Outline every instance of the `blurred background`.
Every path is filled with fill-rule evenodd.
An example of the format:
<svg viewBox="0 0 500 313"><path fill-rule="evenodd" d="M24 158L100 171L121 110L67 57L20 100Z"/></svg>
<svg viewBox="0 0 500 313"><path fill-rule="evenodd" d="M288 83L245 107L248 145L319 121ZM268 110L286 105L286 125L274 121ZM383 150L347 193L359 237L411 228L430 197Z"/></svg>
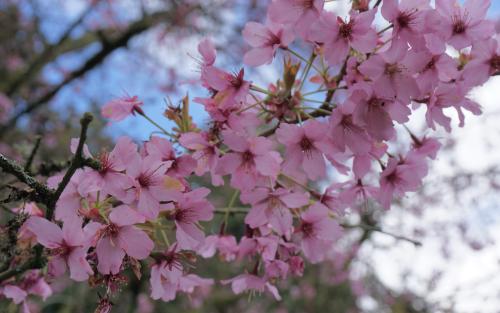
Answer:
<svg viewBox="0 0 500 313"><path fill-rule="evenodd" d="M333 312L337 313L374 312L465 312L500 313L500 240L500 140L500 76L473 91L473 98L483 106L484 114L479 117L468 117L465 128L454 127L453 135L442 132L437 134L444 146L421 190L402 199L388 212L381 213L376 207L352 218L421 241L421 247L380 233L354 229L347 234L329 261L317 266L307 265L303 278L278 285L284 301L277 302L265 295L233 295L229 287L216 284L209 290L200 290L189 297L181 296L171 303L154 302L148 298L148 281L140 282L131 275L115 303L114 312L168 312L176 310L187 312ZM205 36L212 37L218 49L217 65L233 72L241 67L241 58L247 47L240 36L241 30L247 21L264 21L267 0L0 0L0 152L21 161L26 159L39 135L42 142L34 167L37 174L52 174L63 167L69 155L69 140L79 132L78 118L86 111L97 113L108 100L128 94L139 96L145 103L144 110L166 129L174 125L162 116L168 102L177 104L183 96L204 96L208 93L197 86L197 43ZM33 312L93 312L98 298L97 293L85 284L71 284L66 280L53 281L53 287L57 294L43 302L32 300ZM92 125L89 145L96 154L103 148L111 149L114 138L123 135L130 136L139 142L148 139L154 128L139 116L111 125L98 118ZM195 273L225 280L240 273L244 270L236 265L228 266L220 261L198 260ZM272 65L256 69L244 68L253 80L264 87L278 78L281 65L279 60ZM326 6L341 16L348 16L350 0L336 0ZM202 128L208 119L201 106L193 104L191 110L195 123ZM225 188L213 191L212 200L223 205L227 202ZM15 312L19 309L0 299L0 312ZM493 1L489 16L494 19L500 13L500 1ZM425 127L417 118L408 126L418 134ZM242 236L241 221L231 224L230 233ZM220 220L207 226L207 233L217 233Z"/></svg>

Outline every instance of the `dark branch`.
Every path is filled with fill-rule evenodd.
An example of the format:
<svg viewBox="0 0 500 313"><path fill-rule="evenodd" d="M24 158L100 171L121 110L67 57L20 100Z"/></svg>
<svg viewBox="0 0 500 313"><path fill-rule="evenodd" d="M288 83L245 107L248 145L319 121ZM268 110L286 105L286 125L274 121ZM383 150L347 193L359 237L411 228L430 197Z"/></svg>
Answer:
<svg viewBox="0 0 500 313"><path fill-rule="evenodd" d="M58 186L51 200L53 202L48 205L46 214L46 218L49 220L52 218L54 211L56 203L64 190L70 181L77 169L83 167L85 164L85 159L83 155L83 150L87 135L88 126L92 122L93 118L92 114L86 112L80 121L81 127L79 142L73 158L69 167Z"/></svg>
<svg viewBox="0 0 500 313"><path fill-rule="evenodd" d="M165 20L175 13L168 11L163 11L147 16L140 20L132 24L122 33L118 37L112 38L101 38L102 48L85 62L81 67L67 75L64 80L50 89L44 94L37 99L27 104L22 110L18 112L4 124L0 126L0 138L16 125L17 121L23 116L36 110L48 102L64 87L75 80L83 76L103 62L111 53L120 48L127 46L128 42L135 36L149 29L155 25Z"/></svg>
<svg viewBox="0 0 500 313"><path fill-rule="evenodd" d="M36 154L40 146L41 141L42 137L39 135L37 135L35 139L35 143L29 156L25 163L24 170L28 173L32 172L31 171L31 166L34 160Z"/></svg>
<svg viewBox="0 0 500 313"><path fill-rule="evenodd" d="M2 154L0 152L0 168L6 173L8 173L14 176L21 182L27 185L33 189L41 198L50 199L53 195L54 191L50 189L45 185L39 182L25 171L24 168L19 165L14 161L7 158Z"/></svg>
<svg viewBox="0 0 500 313"><path fill-rule="evenodd" d="M33 79L36 75L52 58L52 56L57 49L63 45L70 36L74 29L80 25L88 14L90 13L97 3L97 1L91 4L90 4L88 8L70 25L66 31L56 43L52 45L47 46L42 53L37 56L32 63L27 66L26 70L17 77L12 82L6 89L6 94L11 97L20 87Z"/></svg>

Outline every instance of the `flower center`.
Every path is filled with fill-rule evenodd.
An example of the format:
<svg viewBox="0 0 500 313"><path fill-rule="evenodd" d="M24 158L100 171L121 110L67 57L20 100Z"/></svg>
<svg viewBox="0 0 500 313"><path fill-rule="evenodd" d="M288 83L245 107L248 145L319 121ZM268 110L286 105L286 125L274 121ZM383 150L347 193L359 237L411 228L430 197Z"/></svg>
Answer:
<svg viewBox="0 0 500 313"><path fill-rule="evenodd" d="M102 175L106 174L109 171L113 168L113 164L110 159L109 154L108 152L104 152L99 156L100 166L101 164L99 172Z"/></svg>
<svg viewBox="0 0 500 313"><path fill-rule="evenodd" d="M66 243L63 243L63 245L57 248L53 249L50 250L49 254L52 256L59 256L63 257L63 258L68 256L72 250L71 246L70 248Z"/></svg>
<svg viewBox="0 0 500 313"><path fill-rule="evenodd" d="M436 61L436 57L433 57L427 64L424 69L423 71L431 70L435 68Z"/></svg>
<svg viewBox="0 0 500 313"><path fill-rule="evenodd" d="M385 70L385 74L391 76L392 76L397 73L400 73L402 70L399 64L395 63L393 64L386 64Z"/></svg>
<svg viewBox="0 0 500 313"><path fill-rule="evenodd" d="M466 30L468 26L468 12L466 11L462 14L464 15L456 14L452 17L452 21L453 35L457 35L465 33Z"/></svg>
<svg viewBox="0 0 500 313"><path fill-rule="evenodd" d="M102 236L115 237L119 232L119 226L115 225L117 224L109 223L104 229L102 233Z"/></svg>
<svg viewBox="0 0 500 313"><path fill-rule="evenodd" d="M347 39L351 39L352 36L353 24L351 20L349 23L345 23L342 21L339 29L339 33L342 38Z"/></svg>
<svg viewBox="0 0 500 313"><path fill-rule="evenodd" d="M233 74L230 81L231 86L235 88L236 89L238 89L242 87L244 83L243 77L244 75L244 69L242 69L237 73Z"/></svg>
<svg viewBox="0 0 500 313"><path fill-rule="evenodd" d="M303 221L300 226L300 229L302 233L303 233L305 237L310 237L314 235L314 226L312 223Z"/></svg>
<svg viewBox="0 0 500 313"><path fill-rule="evenodd" d="M310 9L314 7L314 0L303 0L302 3L302 7L307 8L305 9Z"/></svg>
<svg viewBox="0 0 500 313"><path fill-rule="evenodd" d="M496 71L500 71L500 56L498 55L494 55L490 60L490 67Z"/></svg>
<svg viewBox="0 0 500 313"><path fill-rule="evenodd" d="M313 145L311 141L306 137L304 136L301 140L299 144L301 148L302 152L310 152L313 147Z"/></svg>
<svg viewBox="0 0 500 313"><path fill-rule="evenodd" d="M243 165L247 166L251 166L253 163L254 158L254 154L250 151L244 151L246 152L242 153L242 157Z"/></svg>
<svg viewBox="0 0 500 313"><path fill-rule="evenodd" d="M400 13L397 18L396 21L400 28L407 28L412 24L414 23L415 17L415 13L419 10L415 9L412 9L414 10L405 11Z"/></svg>
<svg viewBox="0 0 500 313"><path fill-rule="evenodd" d="M381 99L374 97L373 97L369 99L367 103L369 107L383 107L385 105L385 101Z"/></svg>

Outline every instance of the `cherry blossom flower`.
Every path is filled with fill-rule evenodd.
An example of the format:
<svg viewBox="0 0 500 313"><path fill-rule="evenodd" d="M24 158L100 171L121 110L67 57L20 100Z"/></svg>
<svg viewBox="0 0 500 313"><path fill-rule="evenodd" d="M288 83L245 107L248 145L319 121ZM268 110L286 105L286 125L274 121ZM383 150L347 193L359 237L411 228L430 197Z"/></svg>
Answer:
<svg viewBox="0 0 500 313"><path fill-rule="evenodd" d="M203 231L198 227L197 223L200 221L207 221L212 219L214 208L211 203L206 200L206 196L210 193L210 190L206 188L199 188L186 193L177 193L173 194L171 200L175 201L175 208L169 212L169 218L175 222L176 228L176 237L179 247L183 249L188 249L195 250L203 245L205 239Z"/></svg>
<svg viewBox="0 0 500 313"><path fill-rule="evenodd" d="M489 78L491 76L500 74L500 45L498 45L498 39L490 39L483 41L474 42L471 53L472 60L466 64L463 75L469 85L481 85L486 82Z"/></svg>
<svg viewBox="0 0 500 313"><path fill-rule="evenodd" d="M83 281L88 279L89 275L94 274L86 259L87 252L91 244L91 235L85 233L81 226L81 221L77 219L65 221L62 230L56 225L43 218L36 216L32 216L26 223L28 229L35 234L38 242L50 250L49 272L54 276L59 276L65 273L67 266L70 271L70 278L77 281Z"/></svg>
<svg viewBox="0 0 500 313"><path fill-rule="evenodd" d="M87 169L84 171L83 176L78 184L78 192L83 195L93 192L99 191L104 194L108 194L123 200L127 199L127 192L133 185L133 181L130 177L123 173L129 164L135 156L137 152L137 146L127 137L120 137L115 147L110 153L104 152L99 156L100 167L99 170Z"/></svg>
<svg viewBox="0 0 500 313"><path fill-rule="evenodd" d="M258 181L266 177L273 179L277 178L280 168L281 158L278 153L272 150L272 142L266 138L262 137L252 137L248 138L228 130L222 132L224 143L233 151L222 156L218 162L216 172L223 175L231 174L231 185L236 188L244 190L252 189L256 185Z"/></svg>
<svg viewBox="0 0 500 313"><path fill-rule="evenodd" d="M134 225L145 221L144 217L126 205L121 205L114 208L109 215L109 222L101 226L99 232L99 238L96 245L96 250L98 261L98 269L101 274L119 274L123 258L127 255L138 260L145 259L150 253L155 245L146 233Z"/></svg>
<svg viewBox="0 0 500 313"><path fill-rule="evenodd" d="M213 99L219 108L226 109L236 107L241 107L241 104L245 102L250 88L250 82L244 80L244 69L242 69L238 72L233 74L225 72L215 67L211 66L206 69L205 76L203 78L206 85L216 91L216 94Z"/></svg>
<svg viewBox="0 0 500 313"><path fill-rule="evenodd" d="M101 111L102 116L106 118L110 119L114 121L120 121L124 119L130 115L134 115L136 113L140 114L144 114L144 113L141 107L144 103L138 99L138 96L125 96L120 98L114 99L104 105Z"/></svg>
<svg viewBox="0 0 500 313"><path fill-rule="evenodd" d="M241 199L242 203L252 203L252 208L245 218L245 223L254 229L269 223L274 230L280 235L288 237L291 235L293 219L290 208L299 208L308 204L309 198L307 193L290 191L284 188L279 188L275 190L271 190L263 187L259 187L249 192L242 194Z"/></svg>
<svg viewBox="0 0 500 313"><path fill-rule="evenodd" d="M285 145L287 150L285 157L285 161L283 165L284 170L291 169L302 168L308 177L312 180L325 177L326 173L326 165L323 153L332 153L331 146L326 136L328 125L316 120L309 120L300 127L295 125L284 123L276 130L278 141Z"/></svg>
<svg viewBox="0 0 500 313"><path fill-rule="evenodd" d="M324 0L275 0L268 6L268 16L271 21L276 23L292 25L299 36L305 39L312 24L319 18L320 14L323 10Z"/></svg>
<svg viewBox="0 0 500 313"><path fill-rule="evenodd" d="M195 171L196 175L200 176L209 171L212 179L212 184L216 186L223 184L222 176L216 174L215 171L220 154L220 150L209 140L209 135L206 133L191 133L183 133L179 139L180 144L186 148L194 151L192 157L198 162Z"/></svg>
<svg viewBox="0 0 500 313"><path fill-rule="evenodd" d="M328 208L316 201L308 210L301 214L301 223L297 231L302 236L301 241L302 250L305 256L310 262L317 263L321 261L325 258L326 254L333 243L340 235L341 231L340 226L332 219L328 217Z"/></svg>
<svg viewBox="0 0 500 313"><path fill-rule="evenodd" d="M148 156L143 159L138 155L128 164L126 172L129 176L134 179L135 198L137 201L137 207L140 213L144 215L148 219L153 219L157 217L160 209L160 201L168 199L168 191L165 184L165 176L164 174L170 163L165 163L153 156Z"/></svg>
<svg viewBox="0 0 500 313"><path fill-rule="evenodd" d="M375 16L376 9L360 13L352 13L349 22L345 21L331 12L323 12L319 20L310 30L308 38L317 42L324 43L324 50L325 58L329 65L339 65L347 56L351 47L361 52L365 53L369 52L375 48L377 41L377 35L374 29L370 28Z"/></svg>
<svg viewBox="0 0 500 313"><path fill-rule="evenodd" d="M294 41L294 36L293 31L279 24L268 23L268 25L264 25L256 22L248 22L242 32L244 38L253 48L245 54L243 59L245 64L252 66L257 66L271 63L276 53L279 48L285 48Z"/></svg>
<svg viewBox="0 0 500 313"><path fill-rule="evenodd" d="M276 300L280 301L281 297L276 287L270 283L264 278L255 275L249 274L243 274L230 279L221 281L222 284L231 284L232 289L235 294L239 294L247 290L253 290L258 292L262 292L266 291L270 293Z"/></svg>
<svg viewBox="0 0 500 313"><path fill-rule="evenodd" d="M440 34L450 45L459 50L471 45L476 41L486 39L490 37L494 34L494 26L493 22L485 19L487 11L490 6L490 0L467 0L462 7L456 0L436 0L436 10L441 16L442 25L439 28Z"/></svg>
<svg viewBox="0 0 500 313"><path fill-rule="evenodd" d="M410 42L412 48L421 49L424 45L422 33L425 33L428 14L431 8L429 4L429 0L401 0L400 2L396 0L383 1L381 10L383 17L393 25L392 41L392 45L404 45Z"/></svg>
<svg viewBox="0 0 500 313"><path fill-rule="evenodd" d="M373 56L359 66L360 72L370 78L374 83L373 88L378 91L380 96L387 98L392 98L397 97L402 101L406 102L413 97L418 97L420 91L416 82L408 68L404 62L407 52L407 48L402 45L390 50Z"/></svg>
<svg viewBox="0 0 500 313"><path fill-rule="evenodd" d="M238 245L234 236L230 235L211 235L206 237L203 245L198 249L198 253L205 258L209 258L213 257L216 253L218 251L220 258L227 262L234 261L238 253Z"/></svg>
<svg viewBox="0 0 500 313"><path fill-rule="evenodd" d="M150 156L162 162L166 162L168 168L165 173L170 176L177 177L185 177L190 175L194 171L196 164L195 158L194 160L192 156L185 154L177 157L171 142L161 137L153 136L149 141L144 144L144 148L148 156Z"/></svg>
<svg viewBox="0 0 500 313"><path fill-rule="evenodd" d="M389 158L389 160L386 167L382 173L380 179L380 190L378 194L378 198L381 204L384 208L389 209L391 204L391 201L394 196L401 196L404 192L417 190L421 183L421 179L426 175L427 170L427 166L421 155L415 154L409 154L407 158L403 159Z"/></svg>

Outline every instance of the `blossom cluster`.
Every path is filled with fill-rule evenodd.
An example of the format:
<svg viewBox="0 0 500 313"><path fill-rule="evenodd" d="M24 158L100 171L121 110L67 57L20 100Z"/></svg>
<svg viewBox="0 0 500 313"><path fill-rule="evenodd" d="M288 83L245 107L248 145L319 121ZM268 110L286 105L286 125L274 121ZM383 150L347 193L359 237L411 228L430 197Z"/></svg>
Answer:
<svg viewBox="0 0 500 313"><path fill-rule="evenodd" d="M181 108L170 107L165 114L178 125L172 132L167 132L155 122L162 132L139 146L127 137L120 138L112 151L94 156L85 148L86 157L99 161L99 169L88 167L77 170L57 203L54 220L47 220L41 211L33 211L20 232L20 239L34 245L38 243L44 247L48 256L48 276L57 277L69 270L69 277L76 281L90 280L106 286L111 296L125 269L133 269L135 273L145 272L141 264L149 264L150 294L153 299L173 300L178 292L190 293L213 284L215 280L195 275L188 264L195 254L208 259L217 254L223 262L239 262L247 268L241 274L223 281L237 294L249 289L269 293L279 301L278 282L293 276L302 276L306 262L317 263L332 258L336 244L343 238L344 218L363 203L378 203L382 209L390 210L392 200L418 189L427 173L430 160L436 158L441 143L428 134L440 127L452 131L451 109L457 111L459 126L464 126L464 110L479 115L481 107L468 97L469 91L500 72L500 50L493 23L485 18L490 0L467 0L463 6L454 0L423 0L357 1L346 18L326 10L324 0L274 0L269 5L265 23L249 22L243 30L243 37L250 47L243 59L246 65L254 67L277 62L278 55L283 55L282 78L266 87L259 87L247 78L244 69L232 73L215 66L217 56L214 43L208 38L198 44L201 86L208 91L207 96L194 99L208 113L210 120L206 129L199 129L190 120L185 99ZM139 98L129 96L106 103L102 115L116 122L133 115L148 117ZM213 187L228 184L235 191L227 208L217 209L209 200L210 189L193 184L191 178L205 176ZM38 292L22 288L24 280L30 275L43 280L39 273L31 272L22 279L5 283L0 289L2 294L21 303L29 292L45 296L51 292L43 285ZM242 238L227 232L228 217L236 200L246 208ZM426 135L418 137L405 126L419 109L425 111ZM201 223L212 221L216 213L226 214L220 233L206 234ZM61 179L61 175L49 178L49 186L56 187ZM384 20L381 30L377 30L374 20ZM407 142L404 152L395 143ZM300 43L301 51L292 50Z"/></svg>

